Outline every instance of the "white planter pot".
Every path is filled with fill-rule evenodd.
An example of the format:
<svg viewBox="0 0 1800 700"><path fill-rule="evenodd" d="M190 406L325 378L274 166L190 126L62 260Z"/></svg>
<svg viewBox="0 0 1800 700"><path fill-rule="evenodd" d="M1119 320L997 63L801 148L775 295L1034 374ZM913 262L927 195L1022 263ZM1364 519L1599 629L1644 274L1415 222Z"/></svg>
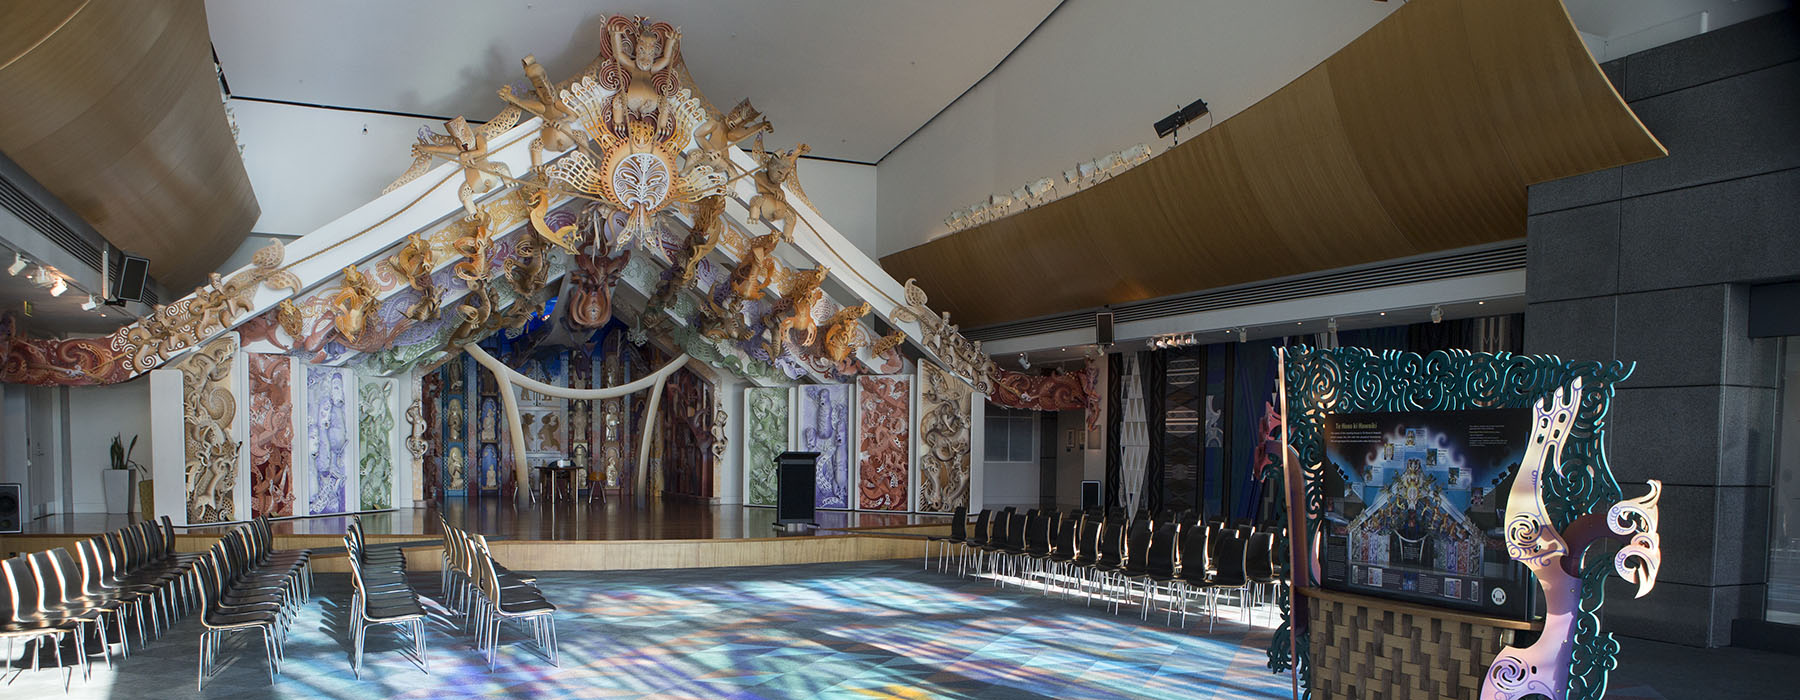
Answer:
<svg viewBox="0 0 1800 700"><path fill-rule="evenodd" d="M130 513L130 501L131 471L122 469L103 469L103 484L105 500L108 513Z"/></svg>

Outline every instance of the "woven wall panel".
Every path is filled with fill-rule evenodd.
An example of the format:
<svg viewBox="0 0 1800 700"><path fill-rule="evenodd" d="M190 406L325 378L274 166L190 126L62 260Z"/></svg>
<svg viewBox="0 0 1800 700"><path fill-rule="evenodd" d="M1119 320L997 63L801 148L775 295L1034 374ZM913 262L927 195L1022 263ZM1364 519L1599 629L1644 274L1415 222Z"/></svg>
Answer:
<svg viewBox="0 0 1800 700"><path fill-rule="evenodd" d="M1312 599L1309 606L1312 617L1312 644L1313 684L1316 698L1368 700L1478 699L1485 672L1503 646L1512 642L1513 631L1480 624L1387 610L1334 600Z"/></svg>

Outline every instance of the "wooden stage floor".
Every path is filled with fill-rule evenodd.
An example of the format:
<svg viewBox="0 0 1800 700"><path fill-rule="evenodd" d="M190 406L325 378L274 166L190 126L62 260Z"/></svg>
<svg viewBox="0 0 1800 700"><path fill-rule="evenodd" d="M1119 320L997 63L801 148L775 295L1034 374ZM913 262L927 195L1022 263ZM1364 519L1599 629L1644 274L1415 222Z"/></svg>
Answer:
<svg viewBox="0 0 1800 700"><path fill-rule="evenodd" d="M408 543L409 569L438 568L439 515L455 526L487 536L495 556L513 568L524 570L573 570L675 568L856 561L921 556L924 535L948 534L949 516L925 514L817 511L817 527L791 532L776 528L774 508L716 505L676 499L643 502L614 498L604 503L570 502L517 506L495 500L449 499L446 503L361 515L365 536L372 543ZM71 514L41 518L27 523L23 534L0 536L0 551L25 551L70 545L76 540L128 525L134 519L120 514ZM277 547L340 551L348 515L276 521L272 526ZM177 529L177 548L195 552L209 545L225 528L192 527ZM344 563L325 557L320 570L329 571Z"/></svg>

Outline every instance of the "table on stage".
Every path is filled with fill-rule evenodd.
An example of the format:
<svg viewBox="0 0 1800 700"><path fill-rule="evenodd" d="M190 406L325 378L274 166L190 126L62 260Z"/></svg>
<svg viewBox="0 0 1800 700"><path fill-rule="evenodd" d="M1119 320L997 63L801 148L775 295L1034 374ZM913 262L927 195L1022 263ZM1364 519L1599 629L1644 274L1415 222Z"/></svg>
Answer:
<svg viewBox="0 0 1800 700"><path fill-rule="evenodd" d="M570 502L575 501L577 492L576 476L580 469L567 459L559 459L535 465L533 468L539 472L539 491L547 491L547 497L539 500L537 490L533 492L534 501L541 500L554 500L559 492L556 488L557 482L566 479L568 485L566 493Z"/></svg>

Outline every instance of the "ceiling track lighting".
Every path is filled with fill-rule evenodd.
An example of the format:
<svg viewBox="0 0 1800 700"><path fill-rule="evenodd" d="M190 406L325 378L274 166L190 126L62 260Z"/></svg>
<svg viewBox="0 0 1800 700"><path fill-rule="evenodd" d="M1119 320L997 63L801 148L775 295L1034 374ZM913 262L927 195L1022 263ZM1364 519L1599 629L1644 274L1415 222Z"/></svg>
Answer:
<svg viewBox="0 0 1800 700"><path fill-rule="evenodd" d="M15 260L7 269L8 274L12 276L17 276L29 263L21 256L23 255L15 251Z"/></svg>
<svg viewBox="0 0 1800 700"><path fill-rule="evenodd" d="M93 295L89 295L86 301L82 304L81 308L85 311L92 311L100 305L98 298Z"/></svg>
<svg viewBox="0 0 1800 700"><path fill-rule="evenodd" d="M52 297L58 297L67 290L67 284L60 276L55 277L49 288L49 292Z"/></svg>
<svg viewBox="0 0 1800 700"><path fill-rule="evenodd" d="M1237 331L1239 338L1240 343L1247 343L1248 339L1247 334L1247 327L1239 327Z"/></svg>
<svg viewBox="0 0 1800 700"><path fill-rule="evenodd" d="M1430 311L1430 319L1434 324L1441 323L1443 319L1443 310L1441 305L1434 305Z"/></svg>
<svg viewBox="0 0 1800 700"><path fill-rule="evenodd" d="M1154 349L1168 349L1193 346L1198 343L1193 333L1178 333L1154 336L1149 342L1150 347Z"/></svg>
<svg viewBox="0 0 1800 700"><path fill-rule="evenodd" d="M1029 357L1027 353L1021 352L1018 357L1021 369L1028 370L1031 365Z"/></svg>

